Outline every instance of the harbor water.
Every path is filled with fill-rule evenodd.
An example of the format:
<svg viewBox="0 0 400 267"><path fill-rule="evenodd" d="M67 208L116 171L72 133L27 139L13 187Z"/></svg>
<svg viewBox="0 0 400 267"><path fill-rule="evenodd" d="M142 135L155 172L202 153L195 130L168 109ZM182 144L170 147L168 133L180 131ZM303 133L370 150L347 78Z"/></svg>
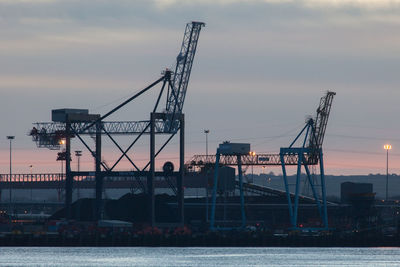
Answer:
<svg viewBox="0 0 400 267"><path fill-rule="evenodd" d="M251 248L197 248L177 248L123 247L0 247L0 266L128 266L142 266L146 267L155 266L262 266L358 266L400 266L400 248L385 247L375 248Z"/></svg>

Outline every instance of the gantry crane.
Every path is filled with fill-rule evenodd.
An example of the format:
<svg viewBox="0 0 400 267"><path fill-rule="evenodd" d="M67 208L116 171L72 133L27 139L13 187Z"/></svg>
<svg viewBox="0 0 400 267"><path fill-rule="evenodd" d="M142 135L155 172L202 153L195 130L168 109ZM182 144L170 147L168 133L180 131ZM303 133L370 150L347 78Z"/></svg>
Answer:
<svg viewBox="0 0 400 267"><path fill-rule="evenodd" d="M34 123L34 128L29 132L38 147L46 147L50 149L60 149L60 140L65 139L66 153L66 198L65 202L67 218L71 218L71 211L73 176L88 175L93 172L84 171L78 172L71 172L70 161L71 138L77 137L89 151L95 160L96 166L95 174L96 178L96 202L95 219L101 219L103 179L106 176L130 176L136 178L143 192L147 193L149 204L149 221L150 225L155 225L154 200L154 182L155 176L165 177L165 172L155 172L155 161L157 156L177 133L180 132L180 167L178 172L168 169L168 175L176 176L176 189L178 200L179 221L183 224L183 204L184 198L183 185L184 163L184 121L183 106L201 28L206 25L202 22L193 21L186 25L184 36L179 54L176 60L175 73L168 69L163 72L161 77L102 116L98 114L89 114L87 110L66 109L52 110L53 121L44 123ZM103 121L108 117L155 86L160 83L162 84L156 103L150 114L150 120L136 121ZM146 134L150 135L150 157L148 163L143 167L139 168L127 154L139 139ZM102 162L101 149L101 135L107 135L121 153L117 161L110 167ZM136 135L131 144L124 150L113 137L113 135ZM132 172L115 171L114 169L125 156L134 168ZM155 134L170 135L156 152ZM158 106L167 86L166 109L158 112ZM82 137L82 135L95 136L95 149L92 149ZM143 183L141 177L147 177L147 187Z"/></svg>
<svg viewBox="0 0 400 267"><path fill-rule="evenodd" d="M289 214L292 226L295 230L298 228L298 216L299 194L300 186L301 166L304 166L307 178L312 190L313 196L315 200L325 229L328 229L328 220L326 194L325 179L324 171L322 146L333 99L335 92L328 91L326 95L320 99L320 103L317 109L317 113L315 119L311 118L307 120L306 124L299 134L296 137L289 147L280 149L280 156L283 176L289 209ZM292 202L287 177L286 166L285 157L295 155L297 158L297 170L295 187L294 204ZM316 185L311 177L309 166L318 164L320 168L320 192L322 200L322 207L319 195ZM304 138L301 146L293 147L303 134Z"/></svg>
<svg viewBox="0 0 400 267"><path fill-rule="evenodd" d="M333 99L336 93L329 91L321 99L317 109L315 118L309 118L300 132L288 147L282 147L279 154L260 154L250 153L245 155L225 154L220 154L218 151L216 155L195 155L186 165L190 167L201 167L217 164L221 166L248 166L252 165L267 166L282 166L283 177L288 204L290 220L293 228L297 228L300 183L301 169L303 165L312 190L314 199L317 205L320 216L324 225L324 229L328 228L327 206L323 160L322 146ZM294 194L290 192L287 176L286 166L297 166L295 190ZM320 190L318 190L316 185L311 178L311 174L309 166L315 166L320 165ZM239 190L243 190L246 185L239 182ZM303 135L301 146L295 146L300 140ZM242 210L242 218L246 218L244 216ZM216 217L212 213L211 217ZM294 197L294 203L291 202Z"/></svg>

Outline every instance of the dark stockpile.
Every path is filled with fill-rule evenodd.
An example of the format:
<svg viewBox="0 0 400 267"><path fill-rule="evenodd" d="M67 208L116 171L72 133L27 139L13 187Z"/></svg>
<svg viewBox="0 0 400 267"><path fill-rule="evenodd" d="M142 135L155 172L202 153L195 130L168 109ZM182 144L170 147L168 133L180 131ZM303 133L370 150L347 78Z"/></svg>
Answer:
<svg viewBox="0 0 400 267"><path fill-rule="evenodd" d="M140 223L148 221L148 207L147 196L143 194L138 194L136 195L128 193L117 200L104 200L104 210L103 219L130 221L136 223ZM155 196L155 209L156 217L158 222L175 222L177 217L177 211L166 203L176 202L176 197L172 197L165 194ZM92 221L94 216L95 200L93 199L83 198L85 199L80 199L72 204L72 219L82 221ZM51 216L50 220L65 218L65 209L61 209Z"/></svg>

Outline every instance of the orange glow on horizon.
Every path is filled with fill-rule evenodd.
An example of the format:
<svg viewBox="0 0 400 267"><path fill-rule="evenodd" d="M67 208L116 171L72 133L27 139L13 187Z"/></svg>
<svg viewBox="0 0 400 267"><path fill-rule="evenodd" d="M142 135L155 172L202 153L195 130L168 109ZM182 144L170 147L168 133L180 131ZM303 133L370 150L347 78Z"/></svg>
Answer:
<svg viewBox="0 0 400 267"><path fill-rule="evenodd" d="M387 151L381 153L361 154L347 153L334 151L325 152L324 159L325 174L343 175L370 174L385 173L386 158L381 156ZM61 171L61 162L56 161L58 151L53 151L45 149L14 149L12 163L14 173L52 173ZM156 161L156 168L161 169L165 161L172 161L177 169L179 165L179 155L169 151L163 154L160 154ZM86 170L90 171L94 170L94 161L89 152L84 150L80 162L81 170ZM9 152L7 149L0 151L0 173L9 173ZM149 160L146 151L137 152L136 156L131 157L139 167L145 166ZM105 161L111 165L117 160L120 154L116 152L111 152L104 150L103 156ZM132 165L124 158L115 170L133 170ZM281 166L266 166L263 173L273 172L277 174L281 172ZM71 167L74 171L77 167L77 158L72 154ZM187 151L185 161L188 162L197 151ZM400 174L400 167L394 166L390 172ZM394 161L400 160L400 154L395 153L391 155ZM255 173L262 173L262 167L254 166Z"/></svg>

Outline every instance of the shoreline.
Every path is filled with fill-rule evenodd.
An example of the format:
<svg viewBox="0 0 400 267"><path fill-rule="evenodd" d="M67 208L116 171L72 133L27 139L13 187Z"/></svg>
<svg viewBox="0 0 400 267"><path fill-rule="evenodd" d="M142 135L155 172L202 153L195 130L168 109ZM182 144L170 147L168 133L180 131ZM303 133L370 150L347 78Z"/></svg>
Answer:
<svg viewBox="0 0 400 267"><path fill-rule="evenodd" d="M268 234L247 232L242 233L238 232L234 233L214 233L183 235L172 235L168 236L156 234L136 235L127 235L113 234L105 236L100 234L96 235L88 235L84 234L72 236L68 236L55 233L40 234L23 233L19 234L5 233L0 236L0 247L17 247L21 246L30 247L69 247L73 246L80 247L400 247L400 238L397 236L386 236L357 234L345 237L341 237L337 235L313 236L298 236L298 235L282 237L272 236Z"/></svg>

